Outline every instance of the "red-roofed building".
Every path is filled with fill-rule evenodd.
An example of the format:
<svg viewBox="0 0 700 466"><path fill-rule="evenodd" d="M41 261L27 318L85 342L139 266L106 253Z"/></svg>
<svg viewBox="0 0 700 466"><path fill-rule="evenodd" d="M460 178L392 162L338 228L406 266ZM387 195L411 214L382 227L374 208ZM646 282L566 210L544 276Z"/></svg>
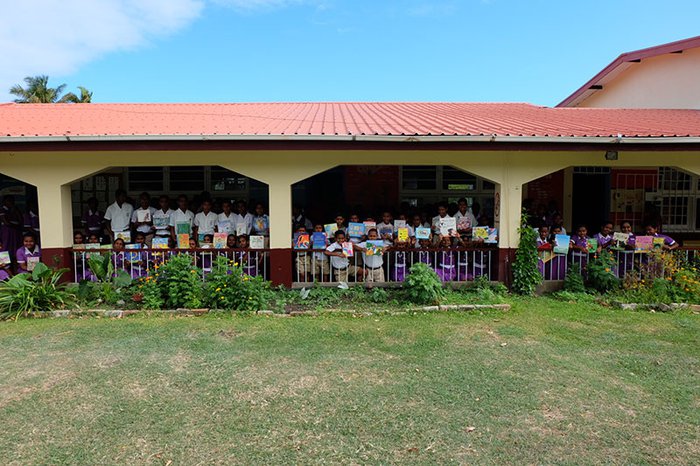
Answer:
<svg viewBox="0 0 700 466"><path fill-rule="evenodd" d="M505 279L509 271L509 261L518 242L517 228L523 203L537 214L554 200L568 230L581 221L595 223L607 218L633 220L637 229L651 213L662 216L667 230L693 237L700 229L700 110L619 108L541 107L520 103L357 103L161 104L0 104L0 172L8 178L0 179L2 194L30 192L35 186L45 258L76 267L72 253L73 231L79 229L87 198L96 197L102 210L114 201L114 190L124 188L135 201L141 193L200 196L204 190L220 200L255 200L269 205L269 250L265 260L265 274L276 283L302 282L291 248L293 203L301 206L316 223L330 223L336 211L377 217L385 208L413 213L444 200L453 203L462 197L499 231L498 247L489 252L488 275ZM473 252L465 270L472 279L483 264ZM580 103L583 94L566 100Z"/></svg>

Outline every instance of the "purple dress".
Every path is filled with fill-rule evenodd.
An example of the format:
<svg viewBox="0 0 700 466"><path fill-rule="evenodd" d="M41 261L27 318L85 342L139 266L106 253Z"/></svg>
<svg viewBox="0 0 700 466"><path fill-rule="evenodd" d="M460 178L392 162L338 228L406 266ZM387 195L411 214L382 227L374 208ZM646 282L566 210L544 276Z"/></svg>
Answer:
<svg viewBox="0 0 700 466"><path fill-rule="evenodd" d="M618 266L618 277L622 278L629 273L634 272L635 260L635 254L634 249L636 242L635 235L631 232L627 242L627 246L624 250L616 251Z"/></svg>
<svg viewBox="0 0 700 466"><path fill-rule="evenodd" d="M390 281L397 282L403 282L407 275L408 266L407 261L407 253L404 251L395 251L393 264L391 264L391 268L389 271Z"/></svg>
<svg viewBox="0 0 700 466"><path fill-rule="evenodd" d="M5 269L4 268L0 268L0 281L2 281L6 280L10 278L9 272ZM4 252L7 250L3 249L0 251L0 252ZM6 267L10 267L9 263Z"/></svg>
<svg viewBox="0 0 700 466"><path fill-rule="evenodd" d="M545 251L539 251L538 249L538 269L543 278L547 278L545 276L545 263L543 259L543 252ZM549 243L546 239L542 240L539 236L536 240L536 244L537 248L539 248Z"/></svg>
<svg viewBox="0 0 700 466"><path fill-rule="evenodd" d="M40 261L41 255L40 248L36 245L33 251L30 251L23 246L16 251L16 260L18 264L27 264L28 268L29 268L28 262L33 262ZM23 273L28 273L28 271L18 267L17 272L18 274Z"/></svg>
<svg viewBox="0 0 700 466"><path fill-rule="evenodd" d="M449 251L441 251L437 253L438 262L435 268L437 274L443 282L454 281L456 274L456 261L454 252L447 250Z"/></svg>
<svg viewBox="0 0 700 466"><path fill-rule="evenodd" d="M571 267L575 270L582 274L584 273L587 265L588 257L588 251L583 252L578 250L571 249ZM585 248L589 247L588 246L588 237L581 237L577 235L572 237L571 241L577 246Z"/></svg>
<svg viewBox="0 0 700 466"><path fill-rule="evenodd" d="M434 253L430 251L418 251L417 254L417 262L423 263L431 267L433 266L433 262L432 258Z"/></svg>
<svg viewBox="0 0 700 466"><path fill-rule="evenodd" d="M612 241L613 239L612 235L603 236L601 233L597 233L594 237L594 238L602 248L606 248Z"/></svg>
<svg viewBox="0 0 700 466"><path fill-rule="evenodd" d="M0 239L4 248L11 252L15 251L22 246L21 230L23 222L19 213L16 209L11 209L4 205L0 207Z"/></svg>
<svg viewBox="0 0 700 466"><path fill-rule="evenodd" d="M247 252L237 252L237 259L242 265L243 273L251 277L257 277L259 272L257 259L259 254L256 252L251 253L246 251Z"/></svg>
<svg viewBox="0 0 700 466"><path fill-rule="evenodd" d="M94 212L89 209L85 211L81 220L81 224L85 227L88 233L93 233L102 236L103 227L102 227L104 219L103 217L103 213L98 210Z"/></svg>

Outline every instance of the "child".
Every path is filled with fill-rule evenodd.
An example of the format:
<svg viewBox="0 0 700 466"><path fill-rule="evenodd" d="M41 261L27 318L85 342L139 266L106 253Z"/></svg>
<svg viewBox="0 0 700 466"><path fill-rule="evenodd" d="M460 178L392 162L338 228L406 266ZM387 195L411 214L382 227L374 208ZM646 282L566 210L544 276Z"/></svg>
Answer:
<svg viewBox="0 0 700 466"><path fill-rule="evenodd" d="M128 258L125 262L126 266L130 268L130 274L133 280L147 275L148 249L146 242L146 235L142 232L137 232L134 238L134 243L138 245L140 249L136 250L130 250L126 253Z"/></svg>
<svg viewBox="0 0 700 466"><path fill-rule="evenodd" d="M576 235L572 236L570 243L572 266L576 268L579 272L583 274L586 268L589 253L588 246L587 225L580 225L576 231Z"/></svg>
<svg viewBox="0 0 700 466"><path fill-rule="evenodd" d="M634 267L634 253L636 242L635 234L632 231L632 226L630 221L622 221L620 225L620 229L622 233L629 234L623 250L617 251L618 257L618 269L620 272L620 277L622 278L629 272L633 271Z"/></svg>
<svg viewBox="0 0 700 466"><path fill-rule="evenodd" d="M418 250L417 253L417 261L426 264L431 267L433 266L435 253L436 252L428 250L432 248L432 237L427 239L420 239L416 246Z"/></svg>
<svg viewBox="0 0 700 466"><path fill-rule="evenodd" d="M131 226L137 233L140 232L145 235L146 243L150 245L155 232L153 224L153 216L156 211L150 204L150 195L146 192L140 193L139 202L139 208L132 212L131 221ZM143 221L139 221L140 217Z"/></svg>
<svg viewBox="0 0 700 466"><path fill-rule="evenodd" d="M269 248L269 218L265 211L264 207L262 203L257 203L255 207L255 214L253 218L253 225L252 230L255 235L262 236L265 238L265 248Z"/></svg>
<svg viewBox="0 0 700 466"><path fill-rule="evenodd" d="M11 263L5 263L7 264L0 263L0 281L4 281L10 278L12 274L11 271ZM6 252L6 250L3 244L0 240L0 252Z"/></svg>
<svg viewBox="0 0 700 466"><path fill-rule="evenodd" d="M120 270L124 270L126 265L125 256L125 243L123 239L117 238L113 243L113 261L115 274Z"/></svg>
<svg viewBox="0 0 700 466"><path fill-rule="evenodd" d="M197 213L194 217L193 224L193 235L199 239L203 239L204 235L211 235L213 237L218 219L218 215L211 211L212 203L210 199L204 199L202 203L202 212Z"/></svg>
<svg viewBox="0 0 700 466"><path fill-rule="evenodd" d="M365 232L365 234L361 237L350 237L349 241L353 243L358 244L364 240L367 236L367 232ZM360 223L359 215L355 214L351 214L349 217L349 222L352 223ZM339 227L338 229L344 229L340 227Z"/></svg>
<svg viewBox="0 0 700 466"><path fill-rule="evenodd" d="M474 215L468 208L468 204L466 198L460 198L458 201L458 211L454 216L456 220L459 234L464 238L469 238L472 232L472 228L477 225L477 221Z"/></svg>
<svg viewBox="0 0 700 466"><path fill-rule="evenodd" d="M437 274L443 282L454 281L456 276L455 263L455 256L453 251L451 251L452 247L452 238L449 236L441 236L439 244L441 251L437 253L437 263L435 269Z"/></svg>
<svg viewBox="0 0 700 466"><path fill-rule="evenodd" d="M227 248L232 249L238 248L237 247L238 241L236 235L234 234L229 234L227 237Z"/></svg>
<svg viewBox="0 0 700 466"><path fill-rule="evenodd" d="M362 252L364 267L365 282L376 282L381 283L385 281L385 276L383 268L384 263L383 258L384 250L379 254L367 255L368 245L366 240L356 245L358 250ZM367 240L370 241L379 241L379 235L376 228L371 228L367 233Z"/></svg>
<svg viewBox="0 0 700 466"><path fill-rule="evenodd" d="M433 217L431 225L433 232L440 243L442 245L443 242L441 237L437 236L440 234L440 220L446 218L452 218L448 214L447 209L449 208L445 202L438 203L438 216Z"/></svg>
<svg viewBox="0 0 700 466"><path fill-rule="evenodd" d="M239 228L244 229L244 234L249 235L252 230L253 219L253 215L247 211L247 205L245 201L239 200L236 205L237 209L237 213L235 213L233 217L234 223L234 227L238 235Z"/></svg>
<svg viewBox="0 0 700 466"><path fill-rule="evenodd" d="M211 272L212 268L213 257L211 252L199 252L199 265L205 273ZM213 235L209 234L205 234L203 237L203 241L200 247L203 249L209 249L213 248Z"/></svg>
<svg viewBox="0 0 700 466"><path fill-rule="evenodd" d="M295 250L297 277L297 281L304 282L309 282L312 273L311 266L311 254L305 250ZM302 225L299 225L295 233L295 240L298 234L299 235L307 233L306 227ZM292 246L295 247L295 242L293 238L293 242Z"/></svg>
<svg viewBox="0 0 700 466"><path fill-rule="evenodd" d="M393 217L390 211L386 211L382 213L382 222L378 223L376 226L379 235L382 240L389 242L393 242L393 234L394 232Z"/></svg>
<svg viewBox="0 0 700 466"><path fill-rule="evenodd" d="M259 273L259 263L260 259L258 251L249 252L249 248L248 235L243 234L238 237L239 242L238 247L243 250L240 254L240 262L242 265L244 273L251 277L256 277Z"/></svg>
<svg viewBox="0 0 700 466"><path fill-rule="evenodd" d="M222 204L222 213L218 214L217 220L216 231L222 233L226 233L230 235L236 233L235 224L235 217L232 210L231 202L225 200Z"/></svg>
<svg viewBox="0 0 700 466"><path fill-rule="evenodd" d="M406 222L406 226L408 233L409 238L409 242L414 245L415 239L415 233L414 228L410 225L407 217L404 213L400 213L397 219ZM398 238L398 228L394 228L395 233L397 238Z"/></svg>
<svg viewBox="0 0 700 466"><path fill-rule="evenodd" d="M650 223L645 225L646 236L652 236L655 238L663 238L663 242L662 249L666 251L674 250L678 248L678 243L670 237L662 234L658 232L659 227Z"/></svg>
<svg viewBox="0 0 700 466"><path fill-rule="evenodd" d="M88 244L100 244L100 238L97 233L92 233L88 235Z"/></svg>
<svg viewBox="0 0 700 466"><path fill-rule="evenodd" d="M192 235L192 226L194 219L194 213L189 210L187 198L185 195L179 195L177 201L178 205L178 209L173 212L170 217L170 234L172 239L177 243L178 225L184 224L184 230L188 230L182 232Z"/></svg>
<svg viewBox="0 0 700 466"><path fill-rule="evenodd" d="M87 200L88 209L84 213L81 220L81 224L85 230L85 235L88 236L95 233L100 239L103 234L104 222L103 213L98 210L98 201L96 197L92 197Z"/></svg>
<svg viewBox="0 0 700 466"><path fill-rule="evenodd" d="M335 231L335 241L327 247L324 253L325 255L330 257L330 262L336 281L342 281L347 282L352 275L355 281L361 281L364 277L364 270L354 265L350 265L350 260L342 253L342 243L346 242L345 232L342 230ZM357 247L353 243L353 248Z"/></svg>
<svg viewBox="0 0 700 466"><path fill-rule="evenodd" d="M17 272L18 274L25 273L32 271L37 263L40 262L41 252L39 248L36 244L36 241L34 235L30 233L23 234L23 246L19 248L16 252Z"/></svg>
<svg viewBox="0 0 700 466"><path fill-rule="evenodd" d="M312 268L314 275L314 282L320 278L320 282L328 282L329 280L330 266L328 258L323 252L316 251L312 253ZM319 224L314 226L314 233L325 233L323 225ZM324 247L328 247L328 239L326 238Z"/></svg>
<svg viewBox="0 0 700 466"><path fill-rule="evenodd" d="M397 241L391 253L394 259L390 261L389 268L390 266L389 274L391 282L403 282L408 274L410 266L408 263L409 256L408 249L410 246L410 242L399 242ZM392 259L391 255L389 259Z"/></svg>
<svg viewBox="0 0 700 466"><path fill-rule="evenodd" d="M612 234L613 226L611 222L607 221L601 225L601 230L594 237L598 244L596 251L596 253L600 253L604 249L609 249L613 242L613 238Z"/></svg>
<svg viewBox="0 0 700 466"><path fill-rule="evenodd" d="M552 261L551 252L553 248L549 238L549 226L541 226L538 230L538 236L536 240L536 244L538 253L538 269L542 277L546 279L545 267L545 263Z"/></svg>
<svg viewBox="0 0 700 466"><path fill-rule="evenodd" d="M170 207L170 201L167 195L163 195L159 197L159 208L152 213L152 218L155 231L154 235L158 237L170 237L170 219L174 211Z"/></svg>

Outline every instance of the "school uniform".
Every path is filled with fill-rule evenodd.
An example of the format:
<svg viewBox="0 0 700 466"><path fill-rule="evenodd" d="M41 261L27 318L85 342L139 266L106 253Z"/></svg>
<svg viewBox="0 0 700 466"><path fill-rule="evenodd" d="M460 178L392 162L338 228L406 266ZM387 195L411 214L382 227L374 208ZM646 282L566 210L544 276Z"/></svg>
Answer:
<svg viewBox="0 0 700 466"><path fill-rule="evenodd" d="M605 235L605 236L600 233L597 233L594 237L600 247L604 248L608 247L611 243L613 239L613 235Z"/></svg>
<svg viewBox="0 0 700 466"><path fill-rule="evenodd" d="M390 280L394 282L403 282L408 274L408 257L409 253L405 250L395 250L397 251L392 251L393 255L393 263L390 264L390 268L389 272Z"/></svg>
<svg viewBox="0 0 700 466"><path fill-rule="evenodd" d="M209 234L213 235L215 231L215 227L218 221L218 215L210 211L209 213L199 212L194 217L193 224L198 227L198 234L201 238L202 235Z"/></svg>
<svg viewBox="0 0 700 466"><path fill-rule="evenodd" d="M235 220L234 213L230 213L228 216L223 212L217 215L217 231L221 233L232 234L236 234Z"/></svg>
<svg viewBox="0 0 700 466"><path fill-rule="evenodd" d="M233 224L237 235L239 234L237 231L238 228L237 225L241 224L245 225L245 234L249 235L252 230L253 222L253 215L248 212L244 216L237 213L233 213L232 216L234 221Z"/></svg>
<svg viewBox="0 0 700 466"><path fill-rule="evenodd" d="M34 251L30 250L23 246L16 251L16 260L17 264L26 264L29 269L29 262L35 262L40 261L41 256L41 252L39 246L35 246ZM17 273L28 273L30 270L25 270L20 267L18 267Z"/></svg>
<svg viewBox="0 0 700 466"><path fill-rule="evenodd" d="M466 227L469 229L477 225L477 220L473 214L468 210L463 215L459 210L454 216L455 220L456 218L457 228L461 227L460 226L460 219L465 218L468 226Z"/></svg>
<svg viewBox="0 0 700 466"><path fill-rule="evenodd" d="M125 201L120 207L116 201L107 208L104 217L104 219L110 222L110 228L115 234L122 232L129 231L133 210L133 206Z"/></svg>
<svg viewBox="0 0 700 466"><path fill-rule="evenodd" d="M372 282L385 282L385 276L383 267L384 263L383 256L382 254L376 255L369 255L365 252L362 252L362 256L365 270L366 272L365 281ZM367 242L365 241L358 244L360 248L367 249Z"/></svg>
<svg viewBox="0 0 700 466"><path fill-rule="evenodd" d="M98 237L102 236L103 228L104 216L99 210L93 211L89 209L84 212L81 220L81 224L86 230L88 234L94 234L98 235Z"/></svg>
<svg viewBox="0 0 700 466"><path fill-rule="evenodd" d="M439 234L440 230L440 220L443 219L448 218L452 218L450 215L446 214L443 218L439 215L438 215L432 218L432 220L431 227L434 233Z"/></svg>
<svg viewBox="0 0 700 466"><path fill-rule="evenodd" d="M545 246L550 245L549 241L545 238L544 240L537 236L536 242L536 246L538 250L538 269L542 277L546 279L545 268L545 263L543 259L543 255L548 251L548 249L540 250L541 247ZM549 250L551 253L551 248Z"/></svg>
<svg viewBox="0 0 700 466"><path fill-rule="evenodd" d="M449 250L444 250L437 253L437 263L435 267L436 273L443 282L455 281L454 280L456 276L455 257L454 252Z"/></svg>
<svg viewBox="0 0 700 466"><path fill-rule="evenodd" d="M155 236L162 237L170 237L170 232L169 228L170 226L170 219L174 211L171 209L167 209L165 212L161 209L156 209L152 214L153 224L155 231Z"/></svg>
<svg viewBox="0 0 700 466"><path fill-rule="evenodd" d="M146 222L151 222L144 225L139 225L136 227L136 231L149 235L153 233L153 217L156 209L152 207L145 208L147 209L139 208L132 212L131 223L136 224L139 222L139 215L143 216L144 214L141 212L147 212L148 214L146 218Z"/></svg>
<svg viewBox="0 0 700 466"><path fill-rule="evenodd" d="M357 273L360 269L354 265L350 265L349 257L330 256L330 263L333 274L336 281L349 281L349 279L354 277L354 281L357 281ZM325 249L330 252L342 251L342 246L340 243L334 242Z"/></svg>
<svg viewBox="0 0 700 466"><path fill-rule="evenodd" d="M24 230L28 232L33 232L38 236L40 231L39 224L39 216L30 211L24 214Z"/></svg>
<svg viewBox="0 0 700 466"><path fill-rule="evenodd" d="M666 235L659 233L655 233L657 234L653 234L654 238L663 238L664 240L664 245L669 247L675 245L676 243L677 242L670 237Z"/></svg>
<svg viewBox="0 0 700 466"><path fill-rule="evenodd" d="M170 226L174 227L176 236L177 234L177 224L186 223L189 225L189 229L188 234L192 235L192 226L194 219L194 213L189 210L183 211L179 208L173 212L170 217Z"/></svg>
<svg viewBox="0 0 700 466"><path fill-rule="evenodd" d="M433 260L434 252L431 251L419 250L416 253L416 261L427 265L432 268L433 264Z"/></svg>
<svg viewBox="0 0 700 466"><path fill-rule="evenodd" d="M636 238L635 234L630 232L625 249L621 251L617 251L618 257L618 263L619 277L623 279L626 274L634 271L635 261L635 252Z"/></svg>
<svg viewBox="0 0 700 466"><path fill-rule="evenodd" d="M7 264L4 266L8 268L0 268L0 281L2 281L6 280L10 278L9 267L11 267L11 264ZM3 249L0 252L4 252L7 250Z"/></svg>
<svg viewBox="0 0 700 466"><path fill-rule="evenodd" d="M588 257L589 254L587 250L588 244L588 237L581 237L577 235L571 238L571 240L575 246L581 247L585 249L584 251L576 250L571 250L571 258L572 266L581 273L584 272L587 265Z"/></svg>
<svg viewBox="0 0 700 466"><path fill-rule="evenodd" d="M22 237L21 232L23 220L20 213L16 209L12 209L2 205L0 208L0 239L4 247L9 251L14 251L22 245Z"/></svg>
<svg viewBox="0 0 700 466"><path fill-rule="evenodd" d="M395 237L395 232L393 223L386 223L382 222L376 224L376 229L379 235L380 239L385 239L384 236L387 235L392 239Z"/></svg>

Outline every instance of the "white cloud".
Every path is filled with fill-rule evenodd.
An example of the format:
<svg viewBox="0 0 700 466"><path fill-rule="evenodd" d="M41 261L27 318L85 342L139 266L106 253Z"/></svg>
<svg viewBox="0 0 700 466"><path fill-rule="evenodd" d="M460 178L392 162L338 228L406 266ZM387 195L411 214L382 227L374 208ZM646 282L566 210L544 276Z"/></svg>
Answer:
<svg viewBox="0 0 700 466"><path fill-rule="evenodd" d="M134 48L143 44L154 38L169 34L179 30L197 18L204 7L204 0L32 0L30 9L25 2L7 2L0 17L0 93L19 82L26 76L40 74L56 75L73 73L82 65L109 52Z"/></svg>

